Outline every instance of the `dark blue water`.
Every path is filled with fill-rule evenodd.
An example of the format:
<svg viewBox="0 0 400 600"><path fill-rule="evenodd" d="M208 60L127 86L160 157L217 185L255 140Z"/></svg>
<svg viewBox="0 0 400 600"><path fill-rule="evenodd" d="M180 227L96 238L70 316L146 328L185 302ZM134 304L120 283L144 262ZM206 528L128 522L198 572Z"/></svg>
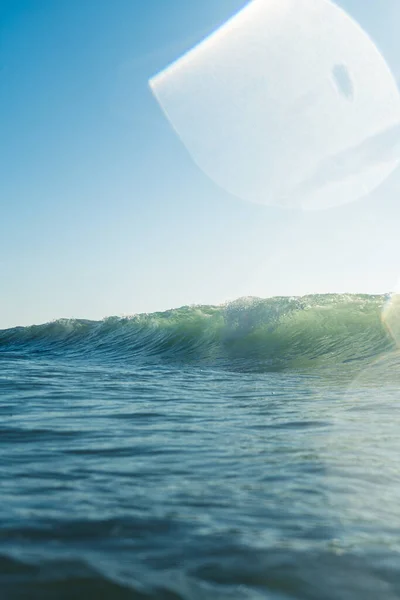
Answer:
<svg viewBox="0 0 400 600"><path fill-rule="evenodd" d="M53 353L42 339L27 346L26 330L10 331L0 351L0 464L1 486L0 519L0 595L2 599L36 598L179 599L320 599L400 599L400 389L393 374L399 371L396 353L356 365L351 371L340 368L306 370L249 368L249 361L211 364L211 359L172 360L148 354L147 358L120 357L103 351L94 356L77 350L62 353L62 342L53 343Z"/></svg>

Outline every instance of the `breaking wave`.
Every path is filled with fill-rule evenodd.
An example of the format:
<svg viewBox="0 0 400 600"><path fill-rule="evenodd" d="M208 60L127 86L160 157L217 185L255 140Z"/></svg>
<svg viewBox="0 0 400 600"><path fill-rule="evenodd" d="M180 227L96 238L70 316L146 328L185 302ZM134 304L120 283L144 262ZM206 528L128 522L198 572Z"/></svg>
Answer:
<svg viewBox="0 0 400 600"><path fill-rule="evenodd" d="M47 324L9 329L0 331L0 352L15 352L28 354L99 357L120 361L139 359L193 361L218 365L228 364L257 365L266 369L305 368L323 364L342 364L372 360L395 349L395 343L382 321L382 311L389 296L328 294L299 297L279 297L268 299L244 298L219 306L190 306L148 314L140 314L129 317L110 317L100 321L76 319L62 319Z"/></svg>

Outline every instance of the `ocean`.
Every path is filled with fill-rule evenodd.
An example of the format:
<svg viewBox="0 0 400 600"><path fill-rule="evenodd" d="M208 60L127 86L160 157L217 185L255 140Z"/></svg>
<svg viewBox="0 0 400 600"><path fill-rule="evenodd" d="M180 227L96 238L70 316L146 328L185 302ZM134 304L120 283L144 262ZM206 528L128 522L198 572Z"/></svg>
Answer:
<svg viewBox="0 0 400 600"><path fill-rule="evenodd" d="M322 295L297 298L243 299L220 306L185 307L165 312L96 321L66 319L43 325L0 330L0 599L31 599L244 600L392 600L400 598L400 387L396 307L388 296Z"/></svg>

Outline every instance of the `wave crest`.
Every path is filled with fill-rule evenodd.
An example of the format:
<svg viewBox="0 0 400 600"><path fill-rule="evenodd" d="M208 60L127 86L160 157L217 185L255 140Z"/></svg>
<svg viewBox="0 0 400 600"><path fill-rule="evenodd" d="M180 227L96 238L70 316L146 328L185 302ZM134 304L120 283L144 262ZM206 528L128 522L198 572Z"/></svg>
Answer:
<svg viewBox="0 0 400 600"><path fill-rule="evenodd" d="M382 322L381 315L387 296L329 294L298 297L279 297L268 299L244 298L219 306L188 306L163 312L135 315L131 317L110 317L100 321L76 319L64 319L41 325L21 327L0 331L0 351L19 351L36 354L43 354L100 356L119 360L141 358L173 359L183 361L205 361L209 363L229 361L255 361L269 368L304 367L328 362L345 363L373 358L394 349L395 345Z"/></svg>

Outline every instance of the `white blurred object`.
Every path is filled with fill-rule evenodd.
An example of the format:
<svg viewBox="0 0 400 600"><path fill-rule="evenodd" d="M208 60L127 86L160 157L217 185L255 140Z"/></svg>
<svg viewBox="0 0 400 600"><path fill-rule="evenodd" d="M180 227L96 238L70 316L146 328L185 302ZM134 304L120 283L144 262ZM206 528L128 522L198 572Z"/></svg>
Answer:
<svg viewBox="0 0 400 600"><path fill-rule="evenodd" d="M200 168L223 189L245 200L266 204L311 209L325 208L353 201L367 194L384 181L400 162L400 97L395 81L383 57L366 33L341 9L327 0L253 0L246 7L200 44L150 80L151 89L177 133Z"/></svg>

